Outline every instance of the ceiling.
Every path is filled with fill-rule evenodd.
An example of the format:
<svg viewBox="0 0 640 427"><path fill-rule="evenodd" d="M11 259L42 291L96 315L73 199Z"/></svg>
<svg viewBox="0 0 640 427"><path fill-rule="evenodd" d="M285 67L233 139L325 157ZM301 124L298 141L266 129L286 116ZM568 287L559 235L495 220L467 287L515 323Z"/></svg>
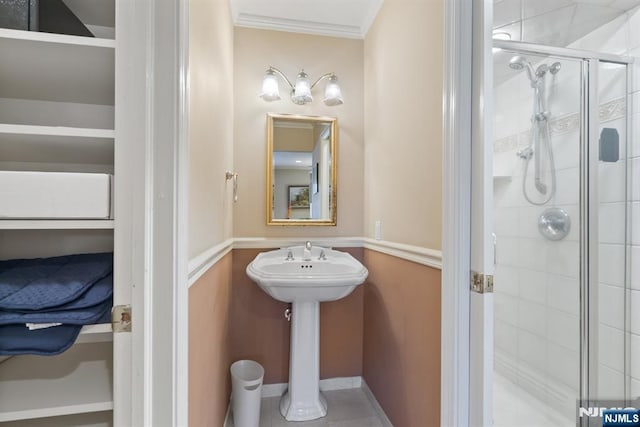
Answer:
<svg viewBox="0 0 640 427"><path fill-rule="evenodd" d="M299 169L310 170L312 163L312 153L308 152L295 152L273 151L273 158L274 168L295 169Z"/></svg>
<svg viewBox="0 0 640 427"><path fill-rule="evenodd" d="M630 10L640 6L640 0L494 0L494 34L500 32L509 34L512 40L561 47L565 47ZM513 54L506 52L494 52L494 83L498 84L512 77L515 73L506 65Z"/></svg>
<svg viewBox="0 0 640 427"><path fill-rule="evenodd" d="M373 22L384 0L237 0L230 0L235 26L268 29L310 34L362 39Z"/></svg>
<svg viewBox="0 0 640 427"><path fill-rule="evenodd" d="M494 0L494 31L505 32L510 34L512 40L519 40L533 43L565 47L587 34L624 13L640 5L640 0Z"/></svg>

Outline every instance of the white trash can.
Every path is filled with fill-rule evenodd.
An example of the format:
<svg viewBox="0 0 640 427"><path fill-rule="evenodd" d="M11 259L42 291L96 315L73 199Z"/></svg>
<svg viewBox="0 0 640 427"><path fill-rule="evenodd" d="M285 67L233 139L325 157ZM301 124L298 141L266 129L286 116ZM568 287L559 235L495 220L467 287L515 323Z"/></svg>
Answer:
<svg viewBox="0 0 640 427"><path fill-rule="evenodd" d="M235 362L231 365L232 389L232 402L234 427L258 427L260 416L261 391L264 374L264 369L259 363L249 360L240 360Z"/></svg>

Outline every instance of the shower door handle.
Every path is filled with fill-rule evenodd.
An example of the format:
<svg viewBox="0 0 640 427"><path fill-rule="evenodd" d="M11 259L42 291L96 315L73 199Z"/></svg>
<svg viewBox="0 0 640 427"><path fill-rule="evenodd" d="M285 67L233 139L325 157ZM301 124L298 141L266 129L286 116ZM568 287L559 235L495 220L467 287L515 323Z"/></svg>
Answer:
<svg viewBox="0 0 640 427"><path fill-rule="evenodd" d="M493 262L494 266L497 265L497 237L495 233L491 233L492 237L493 245Z"/></svg>

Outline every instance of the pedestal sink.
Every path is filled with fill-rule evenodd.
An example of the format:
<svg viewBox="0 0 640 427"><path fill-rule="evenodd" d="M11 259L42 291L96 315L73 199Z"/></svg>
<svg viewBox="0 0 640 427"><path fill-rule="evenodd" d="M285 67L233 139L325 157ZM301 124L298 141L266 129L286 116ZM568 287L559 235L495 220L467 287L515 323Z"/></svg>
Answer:
<svg viewBox="0 0 640 427"><path fill-rule="evenodd" d="M289 388L280 401L280 412L289 421L305 421L324 417L327 412L327 404L319 389L319 302L338 300L348 295L367 278L368 270L350 254L327 248L313 247L308 243L304 246L297 246L261 253L247 267L247 274L268 294L279 301L292 303Z"/></svg>

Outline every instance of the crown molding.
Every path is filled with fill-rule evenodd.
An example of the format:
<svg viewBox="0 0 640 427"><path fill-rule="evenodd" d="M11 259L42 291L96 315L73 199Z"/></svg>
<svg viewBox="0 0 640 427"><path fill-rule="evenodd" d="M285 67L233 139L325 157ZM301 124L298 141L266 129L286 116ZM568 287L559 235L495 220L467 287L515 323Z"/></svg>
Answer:
<svg viewBox="0 0 640 427"><path fill-rule="evenodd" d="M290 32L326 36L357 39L364 39L365 34L361 26L335 24L305 20L282 18L239 12L235 15L234 24L239 27L243 27Z"/></svg>

